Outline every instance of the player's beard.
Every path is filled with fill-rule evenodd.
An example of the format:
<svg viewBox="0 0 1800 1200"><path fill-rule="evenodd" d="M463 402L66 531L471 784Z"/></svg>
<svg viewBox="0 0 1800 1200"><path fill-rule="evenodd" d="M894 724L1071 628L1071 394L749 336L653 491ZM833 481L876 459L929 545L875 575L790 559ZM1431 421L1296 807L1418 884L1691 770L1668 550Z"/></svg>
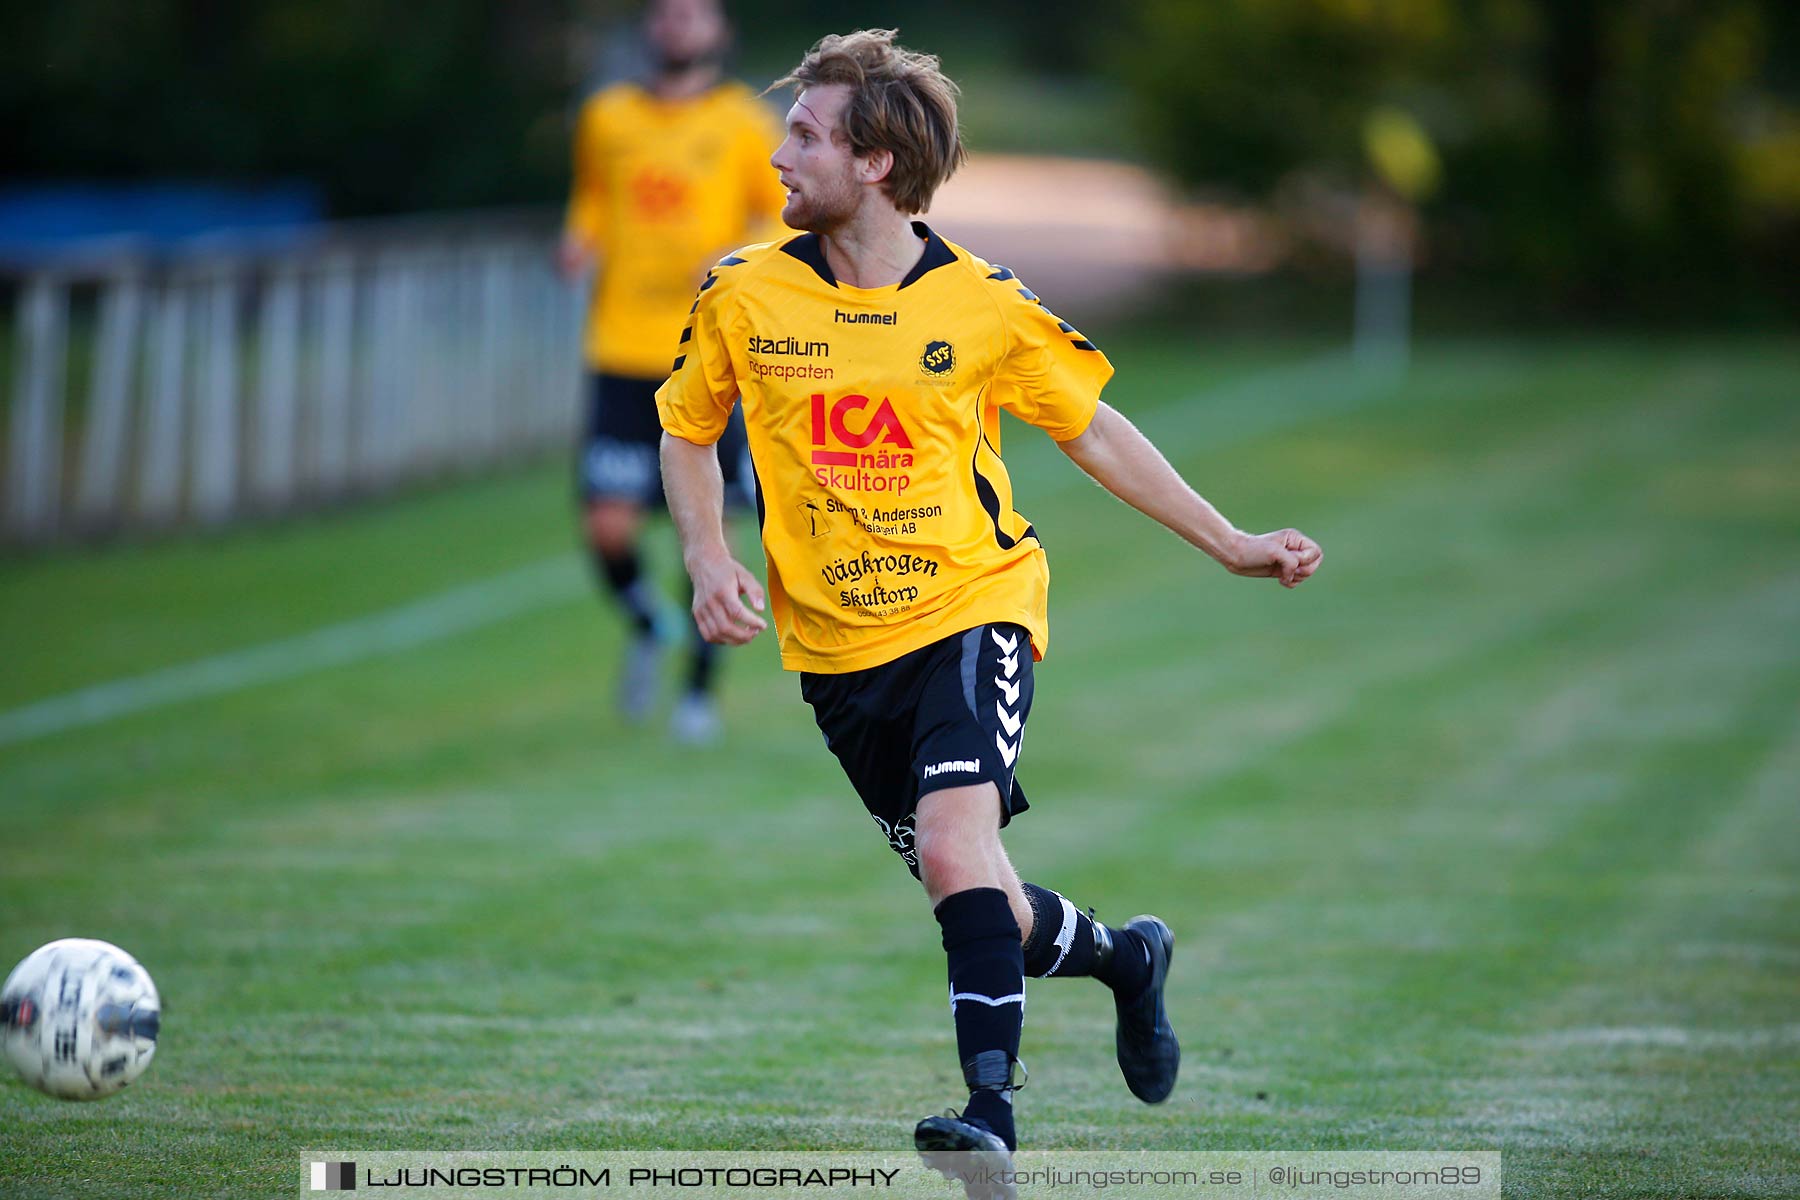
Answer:
<svg viewBox="0 0 1800 1200"><path fill-rule="evenodd" d="M684 55L678 54L661 53L657 59L657 70L660 75L667 76L679 75L696 69L717 67L723 62L724 54L722 48L714 48L698 52Z"/></svg>
<svg viewBox="0 0 1800 1200"><path fill-rule="evenodd" d="M783 210L782 219L791 228L819 234L828 234L847 223L854 217L860 198L860 191L847 164L842 175L834 179L806 186L790 200Z"/></svg>

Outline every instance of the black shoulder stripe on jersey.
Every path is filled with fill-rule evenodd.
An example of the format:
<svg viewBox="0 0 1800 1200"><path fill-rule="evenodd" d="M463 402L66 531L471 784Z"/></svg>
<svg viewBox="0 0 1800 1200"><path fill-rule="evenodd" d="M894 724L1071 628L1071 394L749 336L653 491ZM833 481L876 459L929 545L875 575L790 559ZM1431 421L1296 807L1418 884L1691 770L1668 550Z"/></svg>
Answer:
<svg viewBox="0 0 1800 1200"><path fill-rule="evenodd" d="M913 221L912 226L914 233L926 240L927 244L921 257L898 285L898 289L904 289L917 281L930 271L955 262L955 256L946 243L923 222Z"/></svg>
<svg viewBox="0 0 1800 1200"><path fill-rule="evenodd" d="M986 278L992 281L1011 281L1017 279L1013 271L994 263L995 271ZM1070 343L1077 349L1097 352L1097 346L1083 337L1073 336ZM1043 306L1042 300L1024 284L1020 282L1018 292L1025 299ZM1065 334L1078 335L1078 330L1067 321L1057 318L1058 329ZM1028 535L1035 536L1028 530Z"/></svg>
<svg viewBox="0 0 1800 1200"><path fill-rule="evenodd" d="M692 333L692 326L691 324L683 329L679 339L678 344L685 344L691 339Z"/></svg>
<svg viewBox="0 0 1800 1200"><path fill-rule="evenodd" d="M685 361L686 355L682 354L674 360L671 370L671 374L681 369Z"/></svg>
<svg viewBox="0 0 1800 1200"><path fill-rule="evenodd" d="M718 280L718 276L713 274L709 274L705 281L701 284L698 290L702 293L715 285Z"/></svg>
<svg viewBox="0 0 1800 1200"><path fill-rule="evenodd" d="M730 255L718 261L716 266L721 267L726 267L740 265L748 260L734 255Z"/></svg>
<svg viewBox="0 0 1800 1200"><path fill-rule="evenodd" d="M1058 323L1059 330L1067 334L1076 335L1071 337L1071 344L1077 349L1088 351L1097 351L1097 346L1090 341L1079 335L1079 331L1068 322L1059 318Z"/></svg>

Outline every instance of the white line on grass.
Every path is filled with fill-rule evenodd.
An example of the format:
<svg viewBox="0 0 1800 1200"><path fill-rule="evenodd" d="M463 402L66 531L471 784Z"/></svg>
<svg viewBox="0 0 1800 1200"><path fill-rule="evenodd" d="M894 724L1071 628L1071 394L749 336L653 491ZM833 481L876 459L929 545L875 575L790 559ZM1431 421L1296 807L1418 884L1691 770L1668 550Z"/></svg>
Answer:
<svg viewBox="0 0 1800 1200"><path fill-rule="evenodd" d="M0 712L0 747L101 723L115 718L411 649L545 608L579 595L586 586L574 555L558 556L380 612L291 637L89 687ZM1356 407L1388 390L1391 378L1358 372L1344 353L1333 352L1218 383L1177 403L1180 408L1204 404L1207 414L1205 443L1210 447L1247 440L1307 420ZM1071 487L1078 481L1072 476L1034 487L1034 493Z"/></svg>
<svg viewBox="0 0 1800 1200"><path fill-rule="evenodd" d="M563 554L398 606L291 637L77 690L0 713L0 746L102 723L115 718L189 700L221 694L388 654L398 653L508 620L579 596L587 586L575 555Z"/></svg>
<svg viewBox="0 0 1800 1200"><path fill-rule="evenodd" d="M1758 1051L1800 1044L1800 1025L1790 1024L1766 1028L1742 1029L1698 1029L1676 1026L1583 1027L1551 1031L1512 1039L1512 1044L1553 1051L1577 1047L1597 1047L1601 1048L1636 1047L1714 1050Z"/></svg>

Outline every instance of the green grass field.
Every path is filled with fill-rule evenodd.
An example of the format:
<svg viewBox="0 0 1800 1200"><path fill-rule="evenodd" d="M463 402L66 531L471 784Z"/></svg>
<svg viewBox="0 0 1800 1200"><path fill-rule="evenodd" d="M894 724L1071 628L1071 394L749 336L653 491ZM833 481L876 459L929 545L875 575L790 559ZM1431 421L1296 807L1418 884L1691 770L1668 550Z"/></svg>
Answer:
<svg viewBox="0 0 1800 1200"><path fill-rule="evenodd" d="M1114 339L1120 377L1110 393L1240 525L1305 527L1327 547L1324 571L1298 592L1232 578L1094 489L1041 438L1021 429L1006 444L1021 502L1051 548L1054 634L1020 768L1034 806L1008 833L1022 871L1115 919L1156 910L1179 938L1170 1004L1186 1049L1182 1085L1164 1107L1137 1105L1113 1065L1109 997L1087 980L1034 983L1023 1051L1034 1078L1018 1102L1028 1145L1093 1149L1503 1149L1508 1196L1794 1196L1800 1181L1800 346L1767 342L1471 341L1422 346L1405 386L1364 384L1304 346L1196 346ZM163 989L166 1032L142 1083L100 1105L63 1104L0 1080L0 1194L26 1196L292 1195L304 1149L897 1148L919 1116L961 1100L935 925L916 887L859 808L766 639L728 663L726 745L696 754L608 719L617 628L582 583L560 466L229 537L0 562L0 714L72 690L294 637L559 556L509 618L361 659L0 746L0 960L62 935L104 936L137 954Z"/></svg>

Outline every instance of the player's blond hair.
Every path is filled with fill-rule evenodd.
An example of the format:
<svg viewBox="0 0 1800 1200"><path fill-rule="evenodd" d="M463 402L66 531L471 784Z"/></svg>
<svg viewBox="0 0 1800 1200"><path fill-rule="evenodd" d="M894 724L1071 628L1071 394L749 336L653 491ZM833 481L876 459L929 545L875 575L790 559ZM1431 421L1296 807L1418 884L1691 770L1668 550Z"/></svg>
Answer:
<svg viewBox="0 0 1800 1200"><path fill-rule="evenodd" d="M842 118L842 132L853 152L860 157L879 149L892 154L894 162L882 185L886 195L903 214L926 212L933 194L966 159L957 118L958 86L942 72L937 56L912 51L895 44L897 29L867 29L822 38L789 74L770 85L770 89L792 86L797 91L820 85L846 85L851 93Z"/></svg>

